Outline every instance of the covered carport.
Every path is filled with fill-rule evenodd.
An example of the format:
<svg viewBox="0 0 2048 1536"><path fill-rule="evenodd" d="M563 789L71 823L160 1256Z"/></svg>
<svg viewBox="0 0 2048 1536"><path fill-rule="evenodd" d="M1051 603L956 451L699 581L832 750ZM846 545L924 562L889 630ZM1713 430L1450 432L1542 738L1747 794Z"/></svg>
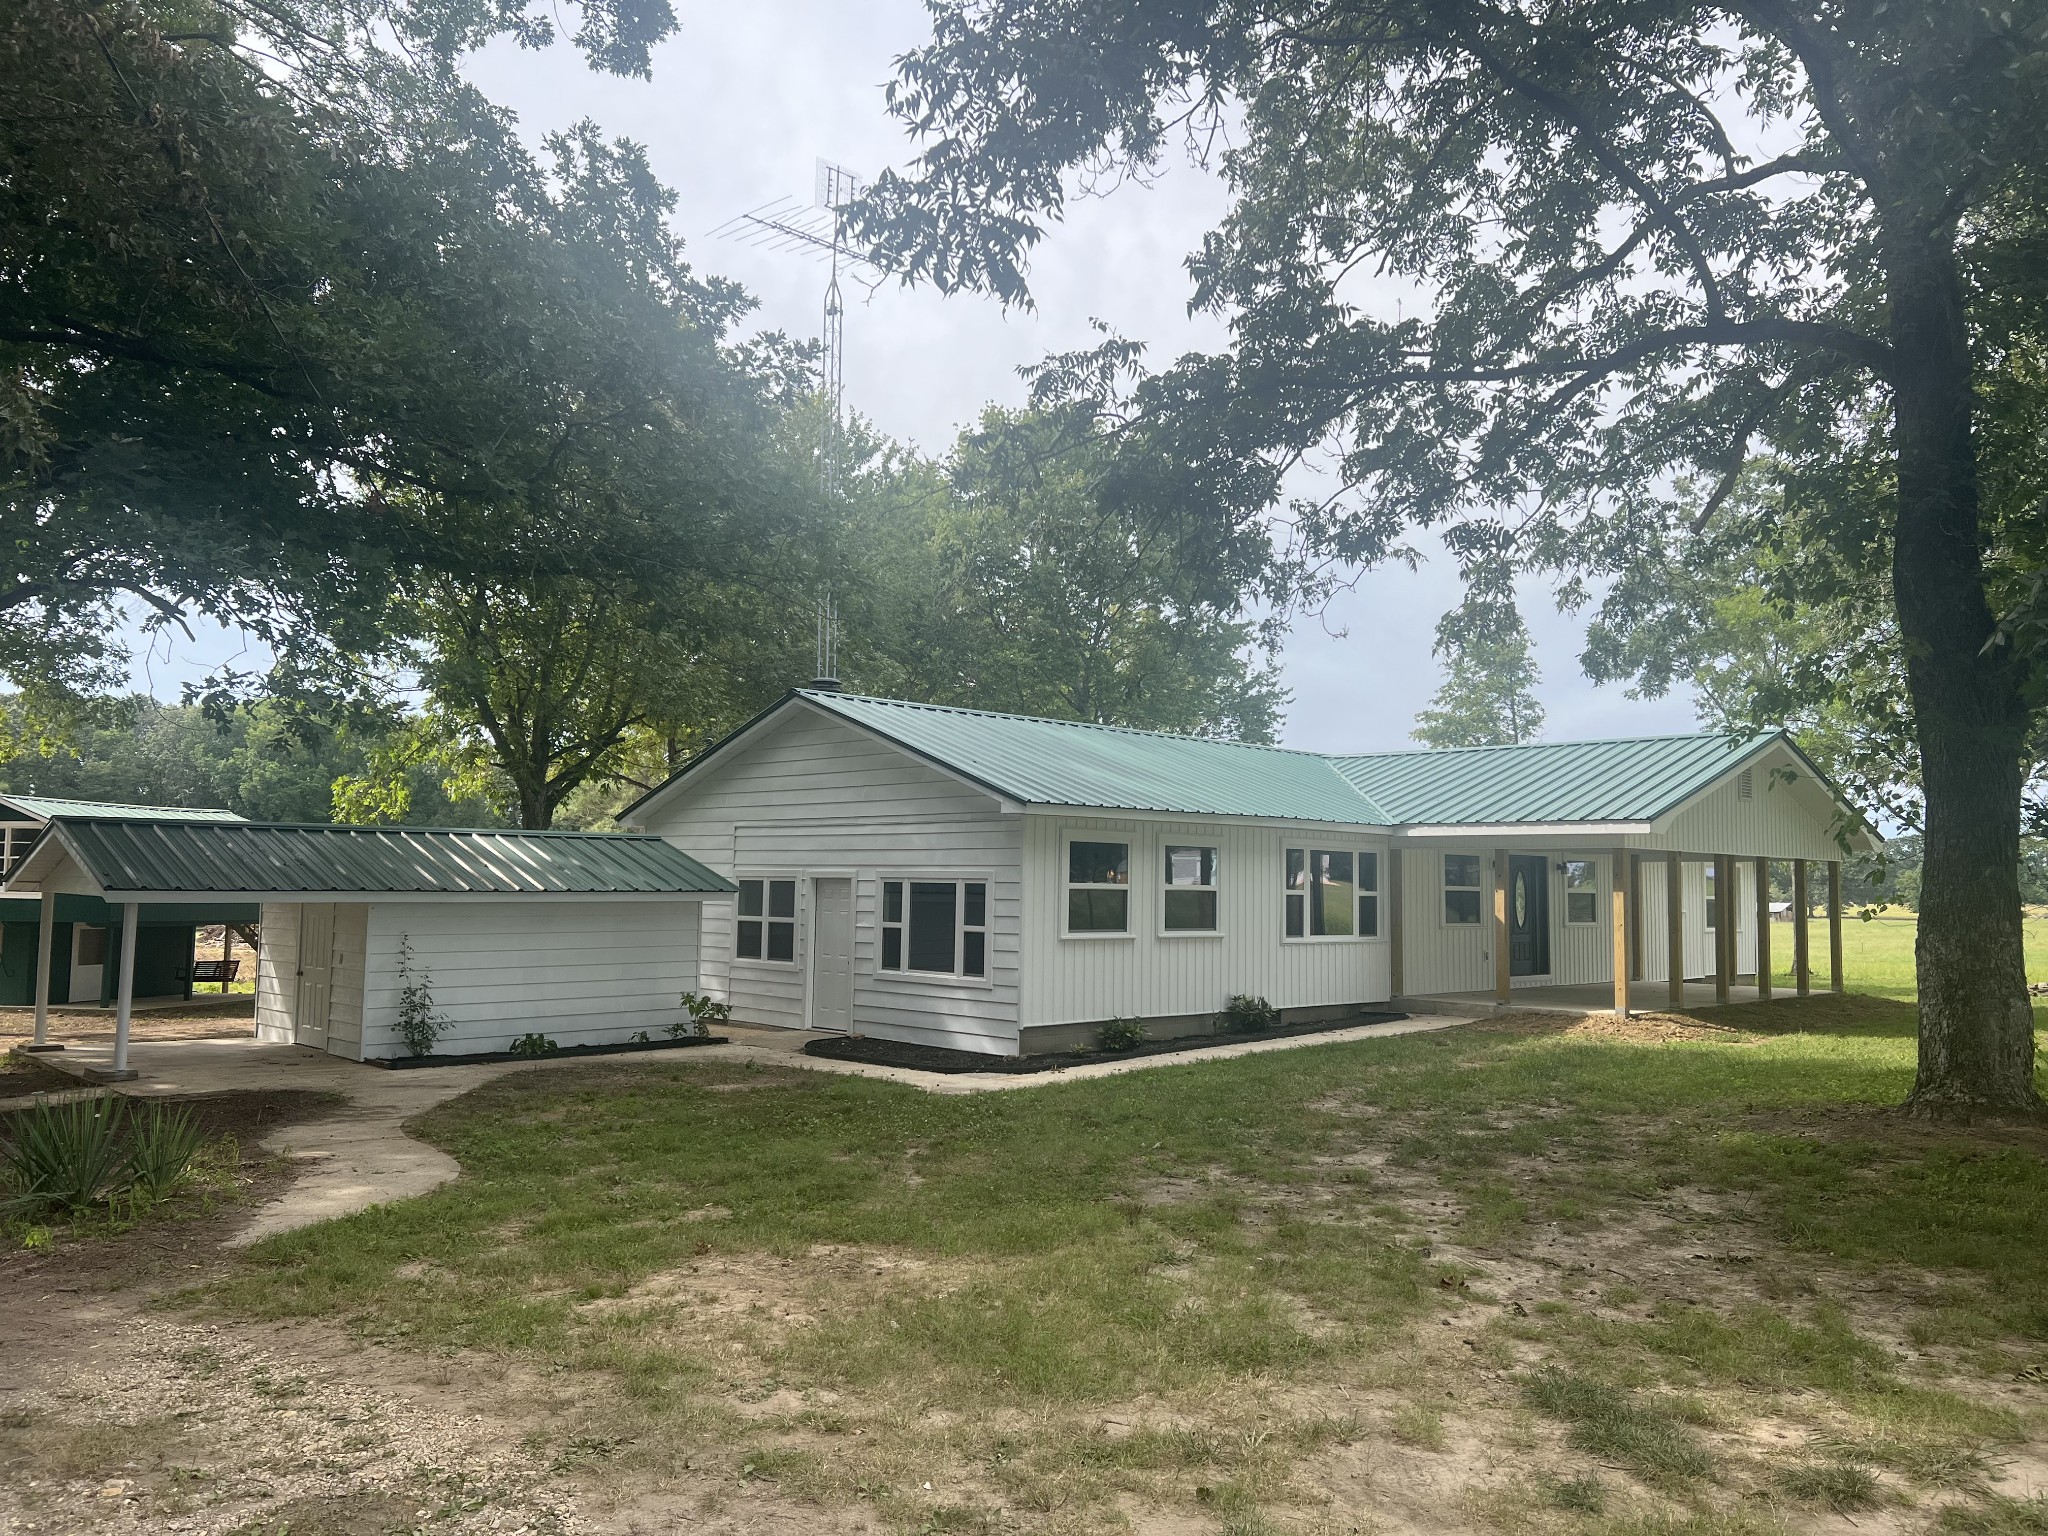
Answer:
<svg viewBox="0 0 2048 1536"><path fill-rule="evenodd" d="M257 912L264 936L257 981L255 1032L260 1039L298 1043L356 1060L405 1054L396 1024L408 987L421 990L441 1029L436 1055L500 1051L530 1033L577 1044L615 1043L664 1028L678 1016L678 995L698 986L699 904L731 895L733 885L658 837L638 835L60 816L53 819L0 889L0 898L35 895L52 913L65 898L92 898L119 912L124 932L141 932L152 913L232 908ZM115 1051L104 1077L126 1078L139 944L124 944L117 961Z"/></svg>

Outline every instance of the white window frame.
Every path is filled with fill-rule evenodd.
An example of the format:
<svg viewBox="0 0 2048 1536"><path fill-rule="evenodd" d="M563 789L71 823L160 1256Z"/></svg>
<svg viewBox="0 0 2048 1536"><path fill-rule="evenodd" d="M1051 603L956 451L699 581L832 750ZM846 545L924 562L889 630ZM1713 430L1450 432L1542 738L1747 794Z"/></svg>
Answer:
<svg viewBox="0 0 2048 1536"><path fill-rule="evenodd" d="M955 869L887 869L876 871L873 977L888 985L989 988L993 986L996 888L992 876L987 871L962 871ZM885 931L893 927L902 931L903 959L908 962L908 937L909 885L915 883L951 884L956 886L954 948L956 970L950 973L883 967ZM964 960L964 934L977 931L984 935L984 974L976 976L957 969ZM978 884L984 887L984 924L976 930L965 923L965 885ZM887 884L900 882L904 887L904 919L900 924L886 922Z"/></svg>
<svg viewBox="0 0 2048 1536"><path fill-rule="evenodd" d="M1563 910L1563 925L1567 927L1600 927L1600 917L1602 885L1599 860L1592 858L1561 858L1560 882ZM1590 894L1592 898L1592 915L1584 920L1574 919L1571 915L1572 896ZM1590 886L1575 889L1571 883L1571 865L1584 865L1590 876Z"/></svg>
<svg viewBox="0 0 2048 1536"><path fill-rule="evenodd" d="M1482 853L1468 853L1457 849L1447 850L1438 849L1439 895L1437 917L1440 928L1483 931L1487 921L1487 856ZM1478 916L1473 922L1458 922L1450 920L1448 895L1453 891L1473 891L1479 895ZM1478 861L1477 885L1452 884L1449 879L1447 861L1450 857L1469 857Z"/></svg>
<svg viewBox="0 0 2048 1536"><path fill-rule="evenodd" d="M762 914L758 917L741 916L739 894L735 894L733 908L732 958L733 964L793 971L802 964L805 945L802 940L806 878L804 874L787 871L748 870L734 875L736 886L752 880L762 882ZM792 931L790 960L768 958L770 923L790 925ZM792 911L790 918L770 917L772 882L790 882L793 886ZM762 923L762 956L743 956L740 952L740 925L744 922Z"/></svg>
<svg viewBox="0 0 2048 1536"><path fill-rule="evenodd" d="M1166 835L1159 838L1152 851L1159 882L1158 934L1162 939L1175 940L1191 939L1200 940L1224 937L1224 926L1221 845L1200 836L1185 838ZM1166 922L1166 896L1170 891L1209 890L1216 895L1216 926L1206 929L1168 928ZM1196 848L1208 850L1212 856L1212 883L1207 886L1178 886L1168 883L1165 862L1169 848Z"/></svg>
<svg viewBox="0 0 2048 1536"><path fill-rule="evenodd" d="M1062 941L1134 941L1140 924L1135 893L1142 887L1130 877L1134 866L1141 867L1151 843L1130 833L1112 833L1081 828L1061 830L1058 845L1059 932ZM1069 928L1070 907L1069 894L1074 890L1124 890L1126 897L1126 927L1122 930L1073 930ZM1075 884L1071 879L1071 848L1076 843L1121 844L1125 849L1125 882L1122 886L1098 883Z"/></svg>
<svg viewBox="0 0 2048 1536"><path fill-rule="evenodd" d="M1283 944L1386 943L1384 910L1378 903L1384 900L1383 875L1387 850L1381 846L1296 835L1283 836L1280 846L1281 901L1281 939ZM1306 932L1297 937L1287 933L1287 901L1294 893L1288 888L1288 853L1297 850L1303 853L1305 863L1310 852L1349 853L1353 859L1351 911L1353 930L1350 934L1318 935ZM1370 894L1375 897L1376 932L1370 936L1360 932L1360 897ZM1375 885L1368 891L1359 884L1360 862L1367 856L1374 861ZM1304 891L1304 930L1311 926L1306 904L1309 895Z"/></svg>

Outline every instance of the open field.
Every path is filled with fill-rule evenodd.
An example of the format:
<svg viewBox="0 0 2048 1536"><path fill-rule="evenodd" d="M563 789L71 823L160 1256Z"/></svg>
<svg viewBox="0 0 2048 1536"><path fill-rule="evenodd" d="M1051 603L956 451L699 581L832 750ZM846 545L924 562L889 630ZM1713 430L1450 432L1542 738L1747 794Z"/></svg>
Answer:
<svg viewBox="0 0 2048 1536"><path fill-rule="evenodd" d="M1849 991L1910 1001L1915 995L1914 954L1917 921L1911 912L1893 912L1864 921L1848 914L1844 922L1844 955L1846 983ZM2028 980L2048 981L2048 917L2029 916L2023 924ZM1773 972L1782 988L1792 985L1792 933L1790 924L1773 924L1772 929ZM1816 986L1826 986L1828 933L1825 917L1812 918L1809 929L1810 961Z"/></svg>

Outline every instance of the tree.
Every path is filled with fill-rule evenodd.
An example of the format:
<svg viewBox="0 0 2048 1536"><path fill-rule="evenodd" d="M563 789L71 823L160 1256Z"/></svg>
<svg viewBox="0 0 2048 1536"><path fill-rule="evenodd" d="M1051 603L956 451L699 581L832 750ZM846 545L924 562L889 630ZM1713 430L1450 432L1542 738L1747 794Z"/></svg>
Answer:
<svg viewBox="0 0 2048 1536"><path fill-rule="evenodd" d="M1541 675L1532 656L1527 628L1513 604L1468 603L1439 620L1434 651L1444 662L1445 679L1428 707L1419 713L1412 737L1432 748L1512 745L1534 739L1541 731L1545 713L1534 691Z"/></svg>
<svg viewBox="0 0 2048 1536"><path fill-rule="evenodd" d="M0 19L0 195L0 289L0 522L13 562L0 576L0 669L39 692L90 692L118 674L106 647L116 597L134 594L164 623L196 611L247 624L283 644L323 634L360 647L396 579L415 570L617 576L690 535L690 518L708 502L744 503L754 482L746 442L775 353L727 350L722 336L748 301L732 286L693 277L665 223L672 204L634 145L605 143L587 124L549 139L538 159L452 67L460 53L504 31L536 44L551 36L551 6L469 0L140 1L103 6L27 0ZM647 49L675 25L666 0L593 0L577 40L599 68L645 73Z"/></svg>
<svg viewBox="0 0 2048 1536"><path fill-rule="evenodd" d="M1675 523L1674 481L1692 475L1707 489L1694 516L1712 522L1758 446L1794 467L1804 488L1851 488L1814 523L1842 571L1883 548L1920 765L1926 849L1918 941L1921 1062L1910 1106L1923 1113L2038 1112L2017 883L2023 777L2042 689L2039 357L2048 329L2038 235L2048 143L2048 13L2042 5L1841 7L1802 0L1612 0L1536 11L1478 0L1340 0L1080 6L1068 0L947 0L935 7L935 40L902 61L892 100L907 125L931 141L910 177L882 177L859 220L878 256L908 277L1028 299L1024 265L1072 170L1151 166L1174 127L1232 130L1219 163L1236 203L1191 262L1196 302L1230 316L1235 344L1225 357L1190 357L1139 387L1142 409L1192 462L1211 465L1200 510L1222 529L1263 516L1290 465L1333 443L1344 489L1309 510L1308 533L1333 555L1366 562L1400 553L1407 528L1441 527L1460 557L1561 572L1566 596L1691 532ZM1374 271L1402 284L1421 311L1388 316L1365 304L1354 274Z"/></svg>
<svg viewBox="0 0 2048 1536"><path fill-rule="evenodd" d="M1111 494L1109 439L1097 421L1078 413L1015 412L990 408L940 465L887 455L853 514L860 532L842 543L870 550L871 594L847 593L841 607L870 626L847 650L849 669L864 685L936 703L1270 742L1286 699L1271 654L1280 628L1242 617L1249 595L1240 589L1214 590L1184 567L1175 544Z"/></svg>

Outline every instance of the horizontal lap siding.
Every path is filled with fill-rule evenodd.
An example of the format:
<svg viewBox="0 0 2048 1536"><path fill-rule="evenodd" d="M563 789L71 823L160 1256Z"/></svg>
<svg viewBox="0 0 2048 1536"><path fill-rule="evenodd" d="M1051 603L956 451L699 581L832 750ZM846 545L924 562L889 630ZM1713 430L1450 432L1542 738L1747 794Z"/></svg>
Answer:
<svg viewBox="0 0 2048 1536"><path fill-rule="evenodd" d="M658 1037L680 1016L679 994L698 985L698 922L695 902L457 902L377 904L369 909L363 1040L364 1055L374 1057L404 1053L395 1031L402 980L397 973L401 938L410 936L414 965L430 987L434 1010L449 1020L435 1052L460 1054L504 1049L525 1033L543 1033L562 1045L624 1042L640 1030Z"/></svg>
<svg viewBox="0 0 2048 1536"><path fill-rule="evenodd" d="M702 784L688 785L646 816L645 826L722 874L794 878L798 884L796 962L787 966L734 959L731 901L712 902L705 907L705 986L731 1002L736 1021L800 1028L807 1024L813 878L852 877L854 903L854 1029L877 1037L1008 1053L1016 1050L1019 983L1021 818L1001 813L992 798L841 721L799 712L759 738L735 745L730 761L709 768ZM986 878L990 886L990 984L926 982L883 975L879 969L879 890L884 877L919 875Z"/></svg>
<svg viewBox="0 0 2048 1536"><path fill-rule="evenodd" d="M1297 1008L1384 1001L1390 991L1385 911L1379 939L1284 943L1283 850L1288 846L1347 848L1378 851L1382 902L1386 899L1386 844L1380 837L1331 831L1288 833L1267 824L1142 822L1033 813L1025 818L1029 877L1023 923L1028 938L1023 1021L1029 1026L1096 1022L1113 1017L1167 1017L1216 1013L1234 993L1262 996L1278 1008ZM1132 936L1125 938L1061 938L1066 896L1065 843L1070 835L1130 844ZM1164 849L1169 843L1218 848L1219 936L1167 937L1160 934Z"/></svg>

